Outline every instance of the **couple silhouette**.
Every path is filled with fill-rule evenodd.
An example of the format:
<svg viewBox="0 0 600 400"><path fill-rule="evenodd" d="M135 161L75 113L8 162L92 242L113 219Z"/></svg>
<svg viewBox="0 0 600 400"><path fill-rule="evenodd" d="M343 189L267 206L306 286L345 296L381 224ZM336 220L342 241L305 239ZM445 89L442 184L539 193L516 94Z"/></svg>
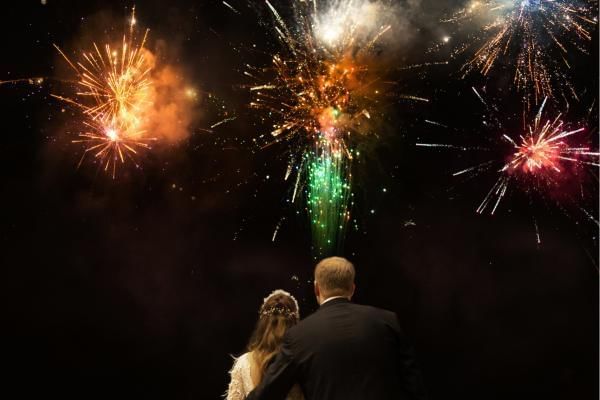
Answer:
<svg viewBox="0 0 600 400"><path fill-rule="evenodd" d="M245 354L236 359L230 372L231 378L226 396L227 400L306 400L425 399L425 391L420 373L415 364L412 348L403 334L395 313L374 307L356 304L351 302L355 289L355 268L351 262L342 257L331 257L321 261L316 265L314 275L314 289L319 309L301 321L297 300L284 290L276 290L264 299L259 311L259 317Z"/></svg>

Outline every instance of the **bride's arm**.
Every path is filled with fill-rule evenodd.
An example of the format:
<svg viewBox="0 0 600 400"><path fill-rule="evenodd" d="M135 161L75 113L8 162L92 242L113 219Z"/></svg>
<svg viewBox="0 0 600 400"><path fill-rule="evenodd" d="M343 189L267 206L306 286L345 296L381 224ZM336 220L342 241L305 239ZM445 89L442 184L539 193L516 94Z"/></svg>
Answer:
<svg viewBox="0 0 600 400"><path fill-rule="evenodd" d="M236 360L230 372L231 379L228 388L226 395L226 400L244 400L246 396L246 393L244 393L244 388L242 378L242 373L240 363Z"/></svg>

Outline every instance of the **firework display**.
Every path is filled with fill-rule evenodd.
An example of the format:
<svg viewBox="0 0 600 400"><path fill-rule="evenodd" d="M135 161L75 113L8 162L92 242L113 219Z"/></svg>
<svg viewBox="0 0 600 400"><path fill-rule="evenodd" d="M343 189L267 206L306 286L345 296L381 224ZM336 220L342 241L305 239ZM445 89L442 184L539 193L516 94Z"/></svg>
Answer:
<svg viewBox="0 0 600 400"><path fill-rule="evenodd" d="M528 126L528 130L516 140L505 134L501 137L513 146L514 152L500 170L500 177L478 207L477 212L482 213L491 206L490 213L494 214L501 200L504 196L511 181L525 178L534 178L533 186L527 187L540 188L540 182L554 184L556 183L556 175L565 172L560 164L567 162L584 165L600 166L599 161L600 153L592 151L589 147L569 144L567 140L571 136L584 131L584 128L566 129L560 114L553 120L542 121L543 110L548 98L545 98L536 115L532 124Z"/></svg>
<svg viewBox="0 0 600 400"><path fill-rule="evenodd" d="M353 145L372 133L371 118L379 118L377 109L380 93L379 80L372 65L372 52L381 36L391 29L390 25L380 24L378 20L380 11L375 3L348 0L332 2L321 10L318 2L294 2L294 26L289 26L270 2L265 1L276 23L274 29L284 48L272 56L272 69L251 68L245 73L259 81L249 89L255 96L251 104L253 108L267 111L273 118L273 129L271 135L275 141L286 140L293 155L288 172L294 170L298 173L291 200L296 200L299 189L305 193L306 207L311 221L314 249L317 254L328 254L335 251L342 241L344 230L350 218L350 203L352 196L352 162L357 153Z"/></svg>
<svg viewBox="0 0 600 400"><path fill-rule="evenodd" d="M0 222L4 348L4 392L19 394L18 398L78 397L90 392L108 398L288 399L507 398L585 400L597 397L597 299L600 289L600 0L254 0L88 1L8 1L2 9L0 83L3 122L1 215ZM306 359L296 363L298 333L315 342ZM263 297L273 291L286 293L265 304ZM314 315L324 315L334 324L319 324Z"/></svg>
<svg viewBox="0 0 600 400"><path fill-rule="evenodd" d="M115 177L117 165L125 162L126 158L132 160L139 150L150 148L149 143L157 139L148 136L144 128L144 118L152 104L151 95L152 91L150 74L152 67L149 53L144 47L148 33L147 29L140 43L136 43L134 36L135 9L130 20L129 33L123 36L122 44L117 49L108 44L100 48L94 42L92 51L83 51L81 61L72 62L59 47L54 46L80 78L77 83L80 89L75 99L54 95L58 99L74 105L81 109L86 118L84 123L85 129L73 143L83 143L85 147L80 164L89 152L99 160L105 171L109 171Z"/></svg>
<svg viewBox="0 0 600 400"><path fill-rule="evenodd" d="M417 146L467 152L488 156L483 162L471 163L451 175L466 178L488 173L494 177L475 210L480 214L496 214L515 187L519 192L571 196L569 183L589 174L596 185L600 154L597 148L597 120L590 114L597 109L597 95L586 79L597 85L596 77L578 73L593 52L591 47L598 29L597 2L590 0L468 0L459 8L450 2L430 16L421 2L395 2L391 0L319 0L263 1L233 0L219 2L218 9L237 21L251 13L252 35L237 42L226 36L227 25L207 27L211 35L207 41L217 43L187 60L179 53L194 44L190 34L182 39L149 35L149 29L139 30L134 7L125 22L119 16L116 30L107 15L92 18L73 39L75 51L53 44L61 64L70 72L65 79L32 70L30 79L7 70L0 87L34 85L36 96L48 87L61 108L60 132L76 132L68 140L76 155L70 164L91 164L114 180L131 168L143 173L150 158L161 155L167 144L180 144L194 132L204 135L208 148L250 155L269 146L287 164L276 173L270 161L263 164L269 171L237 180L236 189L257 177L281 175L289 190L284 201L309 221L313 257L341 254L349 225L358 232L361 220L355 217L372 190L365 178L372 172L363 165L375 165L392 135L405 143L392 150L393 170L385 170L395 180L397 171L405 171L406 151L413 151L414 137L423 134L419 120L438 129L462 131L455 121L436 122L439 114L457 111L447 119L462 119L469 107L458 98L470 87L486 110L478 136L432 143L418 139ZM449 83L449 60L429 59L432 44L436 52L445 48L450 57L459 60L461 79ZM400 108L397 103L407 100L428 103L431 119L419 119L410 107ZM207 83L202 90L189 85L183 72L193 70ZM597 211L580 206L586 217L598 223ZM197 124L195 105L202 101L203 125ZM281 235L283 218L280 214L271 240ZM229 104L237 102L238 110L246 110L247 116L231 111ZM228 135L222 131L235 124L244 127ZM227 82L214 64L233 75ZM591 190L579 182L581 198ZM224 51L231 58L214 59ZM414 42L425 37L423 49ZM189 151L205 147L196 143ZM216 94L232 88L232 94ZM465 84L467 77L478 82ZM412 72L414 79L403 78Z"/></svg>
<svg viewBox="0 0 600 400"><path fill-rule="evenodd" d="M487 76L493 68L503 65L513 68L512 80L517 89L525 93L525 101L529 102L531 96L535 104L539 104L543 98L557 96L578 98L577 91L570 82L569 75L571 52L589 53L589 46L597 20L595 3L587 0L471 0L466 6L444 22L456 24L459 29L478 29L477 33L467 35L467 41L456 46L453 55L458 56L464 53L472 54L462 69L465 75L475 70ZM445 45L452 41L452 37L444 36L441 43Z"/></svg>
<svg viewBox="0 0 600 400"><path fill-rule="evenodd" d="M544 119L544 111L548 98L544 98L534 118L527 126L524 132L512 135L503 133L495 146L500 147L500 140L510 145L512 152L505 153L503 159L494 159L463 169L452 174L455 177L466 175L472 177L489 171L498 173L498 177L475 211L480 214L486 212L495 214L501 201L506 195L511 185L516 185L526 192L536 191L541 193L558 188L563 180L575 178L578 170L587 166L600 167L600 153L575 137L585 131L584 127L571 128L561 118L560 112L554 119ZM449 149L461 151L471 151L484 150L489 152L491 148L465 147L451 144L417 143L417 146ZM473 87L474 92L482 103L487 106L487 104L479 92ZM583 210L585 214L597 223L590 212ZM498 130L500 123L493 126ZM571 164L571 168L567 168L567 164Z"/></svg>

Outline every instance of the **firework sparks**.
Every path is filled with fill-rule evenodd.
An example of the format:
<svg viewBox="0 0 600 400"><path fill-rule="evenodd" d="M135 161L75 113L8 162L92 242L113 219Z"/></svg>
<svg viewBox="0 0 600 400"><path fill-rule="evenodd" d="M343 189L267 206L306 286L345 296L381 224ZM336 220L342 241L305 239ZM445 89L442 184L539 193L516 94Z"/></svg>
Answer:
<svg viewBox="0 0 600 400"><path fill-rule="evenodd" d="M228 3L224 1L222 1L222 4L228 8L232 11L237 14L239 14L239 11L238 11L232 6Z"/></svg>
<svg viewBox="0 0 600 400"><path fill-rule="evenodd" d="M576 155L582 156L593 156L598 154L590 152L588 148L570 148L562 139L580 132L584 131L584 128L568 131L563 131L563 122L559 120L561 114L552 122L548 121L542 126L540 126L541 113L545 104L545 99L539 112L534 121L534 125L530 126L528 135L521 137L521 142L517 143L513 139L506 135L502 136L507 140L515 147L516 151L512 158L505 166L502 170L516 170L520 168L525 172L533 174L538 173L542 173L546 170L551 169L558 173L562 172L559 166L561 160L589 163L572 157ZM592 163L592 165L597 165L597 163Z"/></svg>
<svg viewBox="0 0 600 400"><path fill-rule="evenodd" d="M30 78L24 78L9 80L0 81L0 86L1 86L5 84L12 84L27 83L33 85L42 85L44 82L45 78L41 77L34 77Z"/></svg>
<svg viewBox="0 0 600 400"><path fill-rule="evenodd" d="M153 106L152 97L152 82L150 75L153 65L148 51L144 47L148 33L147 29L139 43L134 38L135 13L134 9L129 24L129 33L123 36L122 43L116 48L108 44L100 47L94 42L92 51L83 51L80 60L74 62L55 44L56 49L76 73L78 77L77 85L79 89L75 98L52 95L58 99L81 109L86 119L84 123L85 129L73 143L83 143L85 147L80 164L88 154L93 154L105 171L109 171L115 178L118 164L123 163L128 159L134 161L139 150L148 149L155 138L148 137L145 128L145 116Z"/></svg>
<svg viewBox="0 0 600 400"><path fill-rule="evenodd" d="M512 178L534 178L535 181L553 184L557 183L557 176L565 172L561 166L565 161L576 164L583 165L600 166L598 159L600 152L591 151L589 147L572 147L564 139L584 131L584 127L568 131L565 127L560 114L552 121L548 120L542 124L542 115L547 99L545 97L533 122L528 128L528 132L524 135L520 135L518 141L505 134L501 137L512 145L515 151L509 159L500 170L500 177L479 206L476 212L483 213L492 203L491 214L494 214L501 200L505 195Z"/></svg>
<svg viewBox="0 0 600 400"><path fill-rule="evenodd" d="M498 177L475 211L480 214L488 211L491 215L495 214L503 198L505 198L511 187L514 183L528 193L532 190L539 192L558 187L563 183L575 176L576 169L588 166L600 167L600 152L584 145L576 144L575 136L585 131L583 127L571 129L561 120L561 113L553 119L543 119L544 109L548 98L544 98L536 115L523 133L516 137L506 134L501 135L501 140L511 146L512 152L506 154L500 166L497 160L489 160L474 166L463 169L452 174L454 176L475 176L488 171L497 171ZM417 143L417 146L455 149L463 151L477 150L482 148L465 147L447 144ZM589 218L591 213L578 206ZM536 221L536 235L539 243L539 233ZM485 103L479 94L475 91L481 101Z"/></svg>
<svg viewBox="0 0 600 400"><path fill-rule="evenodd" d="M257 81L249 90L255 95L250 107L266 111L274 120L271 136L277 141L286 140L290 145L293 159L286 174L286 180L293 169L298 173L292 196L294 201L300 186L305 188L306 206L311 221L314 250L321 255L330 253L340 245L350 215L351 181L351 164L356 153L352 139L358 139L371 133L370 119L378 116L376 105L381 92L380 83L369 65L369 54L383 35L391 29L390 25L378 24L378 7L372 2L347 0L333 4L328 10L320 10L316 0L312 2L297 1L293 5L295 13L294 28L290 28L272 4L267 0L266 3L274 19L275 34L285 46L284 54L274 54L272 60L272 76L261 81L267 71L249 66L245 74ZM292 169L293 160L300 160L299 165Z"/></svg>
<svg viewBox="0 0 600 400"><path fill-rule="evenodd" d="M307 153L308 184L307 191L307 207L311 223L313 242L320 249L327 249L342 241L344 228L350 217L349 202L351 195L351 175L348 162L340 153L335 151L327 142L321 146L317 146L314 152Z"/></svg>
<svg viewBox="0 0 600 400"><path fill-rule="evenodd" d="M517 88L533 94L536 105L545 97L555 96L557 87L564 89L577 99L576 92L568 80L565 71L570 69L569 58L569 51L577 50L587 54L593 31L597 21L595 6L588 0L472 0L466 7L444 22L461 23L465 21L482 25L482 34L475 37L474 43L481 43L471 58L463 67L465 75L476 69L484 75L488 75L493 68L502 63L515 65L513 81ZM453 53L457 55L471 48L471 44L461 43ZM442 38L442 46L450 41L450 37L446 36Z"/></svg>

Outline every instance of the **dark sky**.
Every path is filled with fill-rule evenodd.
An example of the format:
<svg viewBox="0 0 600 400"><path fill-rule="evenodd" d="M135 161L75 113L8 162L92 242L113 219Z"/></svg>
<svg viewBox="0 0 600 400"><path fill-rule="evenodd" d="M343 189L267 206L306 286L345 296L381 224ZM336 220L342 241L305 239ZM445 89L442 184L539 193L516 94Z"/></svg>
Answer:
<svg viewBox="0 0 600 400"><path fill-rule="evenodd" d="M66 122L72 113L48 95L66 87L55 79L68 73L51 44L71 49L95 21L111 18L116 32L131 3L98 1L66 2L48 0L45 6L36 1L4 4L0 29L0 80L37 76L49 77L41 87L25 84L0 86L3 128L0 211L3 391L17 393L10 398L33 398L41 395L81 398L217 399L225 390L233 355L243 352L263 296L280 287L298 296L304 316L317 308L312 294L309 228L304 216L286 203L290 183L283 181L285 147L274 146L259 152L249 143L267 129L247 105L242 64L269 61L263 53L235 49L253 44L268 52L278 47L269 32L242 1L229 1L244 12L237 16L217 1L149 1L136 3L138 22L151 29L150 47L161 39L170 45L168 55L202 91L212 93L239 117L211 133L202 131L220 118L214 105L206 103L189 139L160 147L144 156L143 169L125 168L115 181L88 163L76 168L80 156ZM415 142L457 139L481 146L485 111L470 89L482 85L480 78L457 79L458 63L416 71L393 71L390 78L399 82L386 123L389 132L370 148L357 174L355 211L361 229L349 230L343 253L355 262L358 272L356 301L395 310L415 345L432 399L589 399L598 397L598 262L597 229L572 203L557 208L554 200L563 195L527 196L515 188L495 216L477 215L474 210L495 180L493 173L465 183L453 180L450 173L470 165L475 157L414 147ZM436 58L424 51L441 32L435 24L454 2L407 2L404 47L397 59L398 67ZM574 81L583 99L568 110L565 117L586 123L591 142L597 146L597 107L587 119L586 112L598 92L598 33L596 28L590 56L578 55L572 60ZM520 125L520 97L506 85L507 68L486 89L507 129ZM580 177L586 195L580 204L598 215L597 172ZM399 99L405 93L431 98L425 105ZM428 118L450 126L442 131L423 122ZM271 241L273 229L284 218L276 242ZM533 219L538 223L542 243L537 245Z"/></svg>

